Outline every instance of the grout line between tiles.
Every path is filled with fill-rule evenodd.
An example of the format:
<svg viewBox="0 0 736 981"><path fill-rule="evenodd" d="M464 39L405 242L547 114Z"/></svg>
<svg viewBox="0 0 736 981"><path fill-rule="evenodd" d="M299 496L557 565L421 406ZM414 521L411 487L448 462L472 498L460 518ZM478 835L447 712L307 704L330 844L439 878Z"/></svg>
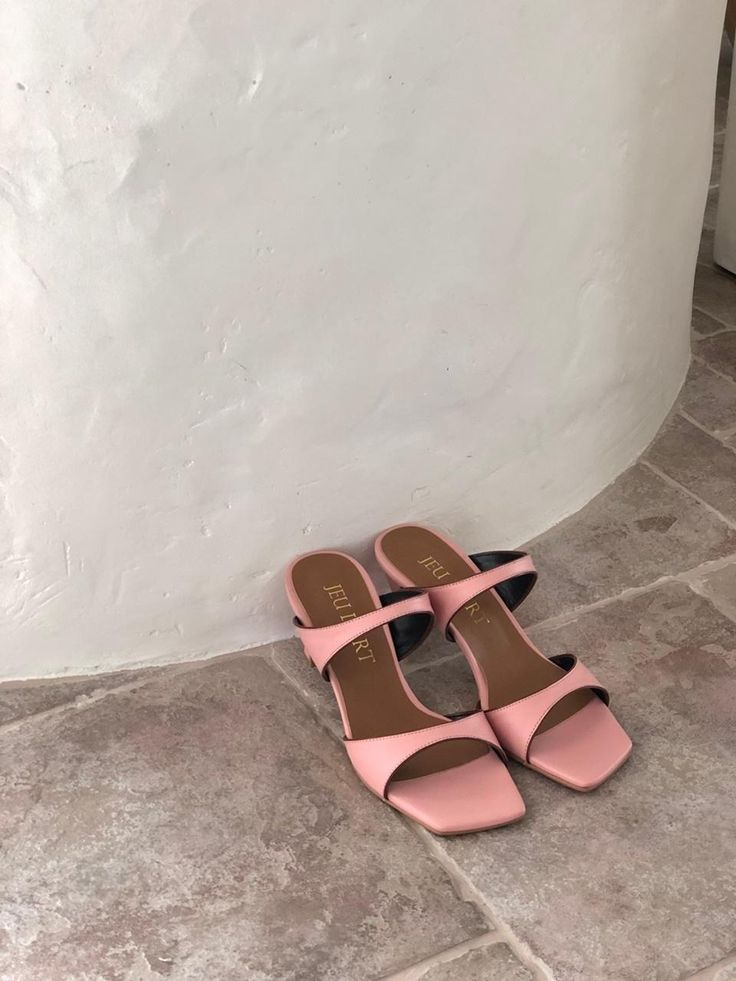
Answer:
<svg viewBox="0 0 736 981"><path fill-rule="evenodd" d="M0 692L11 686L54 684L69 684L82 680L88 681L99 679L101 685L111 674L145 672L153 676L154 672L165 671L175 668L181 668L187 670L196 670L204 665L238 656L261 656L264 649L287 638L278 638L275 640L267 641L244 648L215 653L208 653L184 658L143 660L116 666L112 665L102 670L86 670L81 666L75 666L70 671L39 676L5 678L0 681Z"/></svg>
<svg viewBox="0 0 736 981"><path fill-rule="evenodd" d="M732 435L731 429L724 431L724 435L720 435L720 431L713 431L708 429L700 423L688 413L682 409L678 409L677 414L689 423L700 430L706 435L714 439L733 453L733 449L725 440Z"/></svg>
<svg viewBox="0 0 736 981"><path fill-rule="evenodd" d="M0 725L0 737L8 733L16 731L32 721L44 720L57 717L74 710L81 711L104 700L109 696L126 693L145 686L158 679L164 672L168 676L175 673L171 671L162 672L154 676L129 682L106 689L100 689L91 693L79 695L74 699L46 710L28 714Z"/></svg>
<svg viewBox="0 0 736 981"><path fill-rule="evenodd" d="M721 325L721 330L714 330L708 333L701 333L697 331L697 328L693 328L697 341L706 340L711 337L721 336L728 333L733 333L736 329L735 327L724 323L724 322L707 311L696 308L701 312L707 315Z"/></svg>
<svg viewBox="0 0 736 981"><path fill-rule="evenodd" d="M693 592L707 600L711 605L726 617L736 623L736 606L732 605L720 597L709 592L704 587L704 581L702 577L694 577L683 580Z"/></svg>
<svg viewBox="0 0 736 981"><path fill-rule="evenodd" d="M712 337L717 337L736 332L736 327L724 325L722 321L710 314L707 315L723 326L720 330L715 330L704 334L698 333L694 327L693 330L694 338L696 342L707 340ZM736 385L736 380L721 371L710 364L703 356L699 354L691 348L691 360L698 363L712 373L732 382Z"/></svg>
<svg viewBox="0 0 736 981"><path fill-rule="evenodd" d="M512 930L496 916L486 898L442 847L432 834L396 811L396 818L402 821L424 846L428 854L445 872L459 898L476 906L487 922L489 930L480 936L487 936L489 932L497 936L497 942L506 942L519 960L530 970L537 981L555 981L548 966L532 952L530 947L514 935ZM336 726L320 713L311 697L272 654L265 657L282 676L319 724L329 735L342 744L342 740Z"/></svg>
<svg viewBox="0 0 736 981"><path fill-rule="evenodd" d="M140 669L145 670L146 674L133 680L105 688L103 684L104 675L74 676L76 680L100 678L102 687L89 693L81 694L63 703L38 712L33 712L0 725L0 737L6 733L15 731L28 722L53 718L72 711L82 711L112 696L123 694L157 683L163 679L173 678L198 671L215 663L226 662L244 656L264 656L256 655L257 647L250 651L240 651L223 654L210 658ZM42 683L62 681L65 679L53 677L41 679L28 679ZM65 680L71 683L71 677ZM0 694L4 689L0 685Z"/></svg>
<svg viewBox="0 0 736 981"><path fill-rule="evenodd" d="M701 565L680 575L680 580L688 585L692 591L705 599L721 613L736 623L736 604L733 605L716 594L712 594L705 589L705 577L735 563L736 557L731 555L730 559L721 560L714 562L705 562Z"/></svg>
<svg viewBox="0 0 736 981"><path fill-rule="evenodd" d="M268 662L286 681L319 722L324 729L342 745L343 741L340 729L336 721L325 717L320 711L319 707L310 690L306 689L295 676L291 674L283 664L270 653L265 658Z"/></svg>
<svg viewBox="0 0 736 981"><path fill-rule="evenodd" d="M734 378L726 373L721 371L713 366L704 358L700 355L693 352L691 356L692 360L707 368L719 377L728 381L734 383ZM709 336L720 336L724 333L733 332L731 331L723 331L713 335L707 335L705 339Z"/></svg>
<svg viewBox="0 0 736 981"><path fill-rule="evenodd" d="M620 600L625 600L634 598L677 580L677 575L668 574L643 585L628 587L611 596L604 597L599 600L581 606L577 606L556 615L528 624L524 629L528 631L532 631L541 628L555 627L565 625L576 620L583 615L606 607L615 603Z"/></svg>
<svg viewBox="0 0 736 981"><path fill-rule="evenodd" d="M687 981L718 981L718 974L725 968L736 967L736 956L733 954L688 977Z"/></svg>
<svg viewBox="0 0 736 981"><path fill-rule="evenodd" d="M694 339L698 342L709 339L710 338L723 336L725 334L736 332L736 328L732 327L725 327L719 330L714 330L709 333L701 333L693 328ZM711 370L714 370L711 365L706 362L702 362ZM720 373L720 377L728 378L729 376Z"/></svg>
<svg viewBox="0 0 736 981"><path fill-rule="evenodd" d="M496 945L503 942L503 938L498 931L494 930L480 935L477 937L454 946L399 971L383 977L381 981L418 981L436 966L446 964L458 959L468 952Z"/></svg>
<svg viewBox="0 0 736 981"><path fill-rule="evenodd" d="M718 571L736 563L736 552L720 558L706 561L697 566L675 573L665 575L640 586L628 587L613 595L581 606L574 607L567 611L526 625L524 629L528 631L544 628L562 626L573 621L586 614L606 607L620 600L632 599L671 583L682 583L692 587L693 581L709 573Z"/></svg>
<svg viewBox="0 0 736 981"><path fill-rule="evenodd" d="M666 483L674 488L679 490L695 501L733 530L736 530L736 521L727 517L692 491L667 474L654 464L645 458L641 458L640 462L652 472L661 478Z"/></svg>
<svg viewBox="0 0 736 981"><path fill-rule="evenodd" d="M708 560L698 565L672 575L673 580L688 583L688 584L695 578L702 577L713 572L719 571L732 565L736 564L736 553L732 553L715 559Z"/></svg>
<svg viewBox="0 0 736 981"><path fill-rule="evenodd" d="M707 333L702 336L706 338L714 333L724 333L736 330L736 324L725 320L717 313L703 306L693 303L691 316L691 327L697 332L697 328L692 323L695 314L699 313L716 322L721 328L721 330ZM718 267L711 261L706 262L699 259L696 263L696 267L701 267L709 269L717 274Z"/></svg>
<svg viewBox="0 0 736 981"><path fill-rule="evenodd" d="M538 981L554 981L554 976L550 968L542 959L535 955L530 947L513 933L509 925L505 923L482 892L478 889L447 851L441 841L434 836L427 830L412 822L407 822L414 834L423 841L428 852L444 870L452 883L459 897L465 901L474 903L486 918L491 929L497 933L499 942L506 942L516 956Z"/></svg>

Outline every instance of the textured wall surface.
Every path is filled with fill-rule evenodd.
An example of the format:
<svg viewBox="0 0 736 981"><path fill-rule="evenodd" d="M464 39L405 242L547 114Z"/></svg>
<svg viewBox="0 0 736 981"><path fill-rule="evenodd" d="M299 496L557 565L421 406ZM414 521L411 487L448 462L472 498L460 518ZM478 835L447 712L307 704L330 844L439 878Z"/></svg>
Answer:
<svg viewBox="0 0 736 981"><path fill-rule="evenodd" d="M653 435L677 392L687 364L691 284L708 175L722 1L652 0L638 4L515 0L455 5L433 0L304 0L296 4L230 0L150 0L122 5L111 0L7 0L0 8L2 303L0 437L1 678L102 669L117 664L190 657L238 648L290 633L279 570L296 551L337 544L363 554L373 530L411 516L444 525L475 547L517 543L579 507L627 465Z"/></svg>

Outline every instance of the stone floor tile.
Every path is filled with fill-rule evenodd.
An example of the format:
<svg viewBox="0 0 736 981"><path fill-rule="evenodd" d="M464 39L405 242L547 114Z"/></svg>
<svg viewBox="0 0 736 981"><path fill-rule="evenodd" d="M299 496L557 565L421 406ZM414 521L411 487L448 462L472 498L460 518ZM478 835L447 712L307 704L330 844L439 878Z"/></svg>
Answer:
<svg viewBox="0 0 736 981"><path fill-rule="evenodd" d="M736 551L736 533L686 495L670 485L639 463L625 473L584 508L528 544L540 574L539 583L519 611L521 621L528 624L619 593L627 587L646 585L665 575L678 573L712 559L724 557Z"/></svg>
<svg viewBox="0 0 736 981"><path fill-rule="evenodd" d="M724 960L691 976L687 981L736 981L736 957L730 957Z"/></svg>
<svg viewBox="0 0 736 981"><path fill-rule="evenodd" d="M680 416L673 416L663 427L645 454L645 458L731 520L736 520L736 453Z"/></svg>
<svg viewBox="0 0 736 981"><path fill-rule="evenodd" d="M736 893L733 874L736 858L732 805L726 803L736 782L733 735L736 724L736 626L704 599L677 582L597 609L562 627L537 627L532 635L548 654L576 650L612 693L612 707L634 740L634 755L611 780L592 794L577 794L516 765L513 770L528 807L525 821L494 833L443 840L442 847L487 898L495 914L551 968L557 981L675 981L721 959L736 947Z"/></svg>
<svg viewBox="0 0 736 981"><path fill-rule="evenodd" d="M718 332L722 332L725 328L724 324L700 310L694 308L692 316L692 327L695 334L699 337L706 336Z"/></svg>
<svg viewBox="0 0 736 981"><path fill-rule="evenodd" d="M706 200L703 222L703 227L707 229L715 229L717 215L717 211L719 192L718 186L709 189Z"/></svg>
<svg viewBox="0 0 736 981"><path fill-rule="evenodd" d="M533 981L533 975L519 961L507 945L501 943L469 951L455 960L434 966L426 973L422 975L422 981Z"/></svg>
<svg viewBox="0 0 736 981"><path fill-rule="evenodd" d="M0 736L0 976L15 981L120 981L164 975L171 981L291 981L359 981L391 973L487 931L488 926L475 907L457 898L444 872L400 818L358 784L339 745L328 735L278 672L259 657L248 656L156 681L133 693L115 695L81 710L30 721Z"/></svg>
<svg viewBox="0 0 736 981"><path fill-rule="evenodd" d="M454 658L423 668L412 673L409 679L412 688L423 703L433 710L449 715L475 710L478 705L478 692L472 673L463 655L458 652ZM736 559L733 564L704 575L695 585L697 592L704 594L722 612L736 621ZM544 624L529 627L529 633L533 640L544 643L547 629ZM587 660L588 650L569 650L568 652ZM542 652L550 654L563 652L556 649ZM682 594L690 601L690 596L687 592Z"/></svg>
<svg viewBox="0 0 736 981"><path fill-rule="evenodd" d="M714 126L716 133L725 133L728 109L728 98L724 96L720 95L716 97L715 111Z"/></svg>
<svg viewBox="0 0 736 981"><path fill-rule="evenodd" d="M715 134L713 150L712 167L710 181L711 186L719 184L722 164L725 136L725 130Z"/></svg>
<svg viewBox="0 0 736 981"><path fill-rule="evenodd" d="M736 562L732 564L707 574L703 577L698 591L703 592L711 599L717 607L736 619Z"/></svg>
<svg viewBox="0 0 736 981"><path fill-rule="evenodd" d="M304 700L335 733L342 737L343 727L332 687L307 660L301 643L296 637L273 643L270 652L279 669L289 678Z"/></svg>
<svg viewBox="0 0 736 981"><path fill-rule="evenodd" d="M717 76L714 127L716 135L726 128L727 113L729 97L731 68L733 51L729 40L724 33L722 43Z"/></svg>
<svg viewBox="0 0 736 981"><path fill-rule="evenodd" d="M75 701L115 687L139 681L143 683L157 674L159 670L151 668L138 671L122 671L91 676L54 679L37 679L0 683L0 725L4 724Z"/></svg>
<svg viewBox="0 0 736 981"><path fill-rule="evenodd" d="M710 228L704 227L702 230L697 262L708 266L712 266L714 262L714 241L715 233L714 228Z"/></svg>
<svg viewBox="0 0 736 981"><path fill-rule="evenodd" d="M698 423L713 433L732 429L736 424L736 382L723 377L698 361L692 361L687 378L678 398L678 407L684 411Z"/></svg>
<svg viewBox="0 0 736 981"><path fill-rule="evenodd" d="M698 340L694 346L694 351L707 362L710 366L736 380L736 329ZM736 296L736 281L733 285L734 292Z"/></svg>
<svg viewBox="0 0 736 981"><path fill-rule="evenodd" d="M711 315L728 327L736 327L736 279L729 274L716 267L701 264L697 264L696 269L694 283L693 305L699 309Z"/></svg>

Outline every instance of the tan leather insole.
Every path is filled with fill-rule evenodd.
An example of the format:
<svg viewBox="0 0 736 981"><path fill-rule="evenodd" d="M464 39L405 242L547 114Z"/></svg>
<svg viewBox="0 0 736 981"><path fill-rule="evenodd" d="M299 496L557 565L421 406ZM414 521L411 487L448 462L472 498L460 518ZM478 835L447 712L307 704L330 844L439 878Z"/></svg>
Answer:
<svg viewBox="0 0 736 981"><path fill-rule="evenodd" d="M488 590L467 603L452 619L452 627L470 647L486 676L491 710L498 708L543 689L564 675L560 667L538 654L509 618L495 590ZM382 538L382 547L389 560L413 583L422 588L451 583L472 575L474 567L460 554L429 530L418 526L408 526L395 529ZM570 694L550 711L537 731L543 732L577 712L595 696L589 690Z"/></svg>
<svg viewBox="0 0 736 981"><path fill-rule="evenodd" d="M343 699L352 738L357 739L378 737L416 730L442 724L443 720L426 713L413 704L403 687L392 653L389 629L383 626L373 629L341 651L330 661L329 672L337 680ZM294 587L306 611L309 626L325 626L368 613L377 608L361 570L348 559L337 553L324 552L305 556L293 567L292 576ZM477 741L462 738L427 748L414 756L399 768L393 779L408 779L443 770L477 759L488 751L488 747Z"/></svg>

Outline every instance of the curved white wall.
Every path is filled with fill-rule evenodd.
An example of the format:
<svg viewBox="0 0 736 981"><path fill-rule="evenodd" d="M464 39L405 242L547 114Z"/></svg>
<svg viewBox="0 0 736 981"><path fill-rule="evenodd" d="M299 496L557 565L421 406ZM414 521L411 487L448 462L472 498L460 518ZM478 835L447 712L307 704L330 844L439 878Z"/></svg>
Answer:
<svg viewBox="0 0 736 981"><path fill-rule="evenodd" d="M103 0L10 0L0 11L2 110L3 317L0 481L3 488L0 677L20 677L217 653L290 633L279 573L293 553L335 543L363 554L373 531L408 517L439 523L477 547L519 542L579 507L631 462L659 427L686 370L692 277L709 169L713 92L724 0L648 0L639 4L512 0L457 5L437 0L303 0L296 4L243 0L156 0L132 5Z"/></svg>

